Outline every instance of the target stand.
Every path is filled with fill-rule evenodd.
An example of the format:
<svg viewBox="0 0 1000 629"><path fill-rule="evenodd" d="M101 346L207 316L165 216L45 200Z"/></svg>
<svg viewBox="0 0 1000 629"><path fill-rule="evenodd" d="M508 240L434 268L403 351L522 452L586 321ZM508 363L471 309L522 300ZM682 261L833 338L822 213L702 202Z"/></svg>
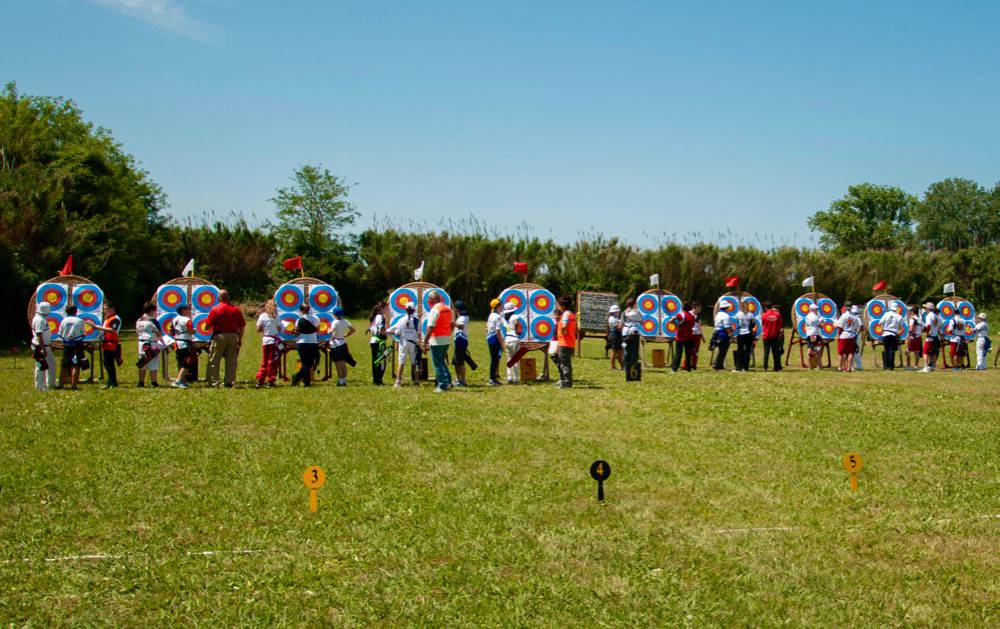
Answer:
<svg viewBox="0 0 1000 629"><path fill-rule="evenodd" d="M862 329L859 334L858 351L863 354L863 348L866 343L872 350L873 367L878 368L882 367L881 356L876 349L883 346L881 321L893 303L900 307L902 316L901 329L899 337L902 350L897 352L896 362L898 367L903 368L904 364L905 343L909 336L909 311L904 301L891 294L879 294L874 297L865 305L862 319L863 323Z"/></svg>
<svg viewBox="0 0 1000 629"><path fill-rule="evenodd" d="M649 368L653 366L647 360L645 352L645 344L668 344L668 349L666 360L666 365L670 365L673 360L675 350L674 343L677 333L677 326L673 318L682 311L682 300L672 292L656 288L649 290L639 295L636 299L636 307L641 316L640 329L640 359L644 368Z"/></svg>
<svg viewBox="0 0 1000 629"><path fill-rule="evenodd" d="M798 346L800 354L800 363L802 368L810 367L805 360L805 352L808 347L808 337L805 330L805 320L811 305L817 305L820 321L820 337L824 343L820 353L820 367L823 367L822 358L824 351L826 356L826 368L832 368L832 357L830 346L836 335L836 325L837 305L832 299L822 293L811 292L802 295L794 301L792 310L793 320L793 326L784 360L785 367L789 365L791 351L794 346Z"/></svg>
<svg viewBox="0 0 1000 629"><path fill-rule="evenodd" d="M334 318L331 311L340 304L339 295L333 286L319 279L308 277L300 277L281 285L276 290L273 298L276 304L281 354L277 374L286 382L290 380L287 363L288 354L296 350L296 340L295 327L301 313L300 307L304 302L309 304L311 313L315 315L319 321L317 332L318 348L323 368L322 382L332 378L333 368L330 352L330 343ZM314 368L314 372L321 365L317 364Z"/></svg>
<svg viewBox="0 0 1000 629"><path fill-rule="evenodd" d="M556 336L557 323L553 315L556 307L556 298L550 291L539 285L525 282L513 285L503 290L498 298L503 305L513 303L515 308L514 313L527 322L523 330L517 330L520 341L519 353L523 356L532 351L541 351L544 356L543 371L539 381L550 381L548 345ZM506 320L504 326L504 336L506 336Z"/></svg>
<svg viewBox="0 0 1000 629"><path fill-rule="evenodd" d="M95 360L95 352L100 352L102 341L102 333L93 326L103 325L104 307L104 296L102 290L88 278L76 275L65 275L52 278L38 285L27 304L27 318L30 325L37 309L37 304L45 301L49 303L51 309L47 321L52 337L51 350L63 350L63 344L58 332L61 323L65 316L65 308L71 303L77 306L79 318L83 320L85 333L83 344L84 350L88 355L90 367L86 381L81 377L81 381L92 385L95 380L95 364L99 370L99 379L104 377L103 360ZM59 383L61 387L67 374L62 371L61 361L57 361L57 367L60 371Z"/></svg>
<svg viewBox="0 0 1000 629"><path fill-rule="evenodd" d="M944 343L942 343L941 356L943 367L948 368L957 366L971 368L971 358L969 348L969 342L975 338L975 325L976 309L970 300L952 295L944 297L936 304L942 320L940 331L941 337L945 336L945 326L953 320L955 324L953 335L961 337L960 350L964 352L964 356L958 357L962 364L949 363L949 352L944 351Z"/></svg>
<svg viewBox="0 0 1000 629"><path fill-rule="evenodd" d="M388 307L387 328L392 327L406 315L406 305L411 302L416 304L414 314L421 323L419 333L421 339L419 345L421 356L417 366L418 370L417 376L419 380L427 380L429 376L429 366L427 358L428 348L423 340L427 333L427 316L431 308L429 301L433 293L441 296L445 305L452 307L454 316L453 301L449 294L441 287L427 282L419 281L405 284L395 289L389 294ZM391 354L391 375L395 379L398 366L398 347L401 339L392 335L393 340Z"/></svg>
<svg viewBox="0 0 1000 629"><path fill-rule="evenodd" d="M762 333L762 319L763 309L758 299L748 292L736 290L728 292L719 297L713 309L713 322L716 315L721 311L731 314L731 340L729 352L731 354L735 351L737 327L734 315L740 310L741 304L747 303L750 312L754 315L757 324L754 340L752 345L749 366L756 367L756 347ZM715 349L710 352L710 363L714 364Z"/></svg>
<svg viewBox="0 0 1000 629"><path fill-rule="evenodd" d="M195 351L194 363L189 373L189 381L198 381L198 356L209 348L212 336L207 326L208 312L219 303L219 290L217 286L204 279L193 277L179 277L166 282L157 289L153 300L157 308L157 320L163 333L167 333L173 320L177 315L177 309L184 305L190 305L192 322L194 327L194 340L190 345ZM161 370L164 378L169 378L169 361L166 357L170 350L164 350L161 354Z"/></svg>

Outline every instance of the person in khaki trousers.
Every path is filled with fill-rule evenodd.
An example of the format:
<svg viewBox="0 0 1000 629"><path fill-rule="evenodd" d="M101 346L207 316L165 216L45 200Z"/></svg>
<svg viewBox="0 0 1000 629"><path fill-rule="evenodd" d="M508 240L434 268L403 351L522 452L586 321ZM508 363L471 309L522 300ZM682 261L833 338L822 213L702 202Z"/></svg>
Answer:
<svg viewBox="0 0 1000 629"><path fill-rule="evenodd" d="M220 293L220 303L213 307L208 314L206 324L212 331L212 339L209 352L209 361L206 378L208 386L218 386L221 363L224 358L226 364L224 382L225 388L232 388L235 383L238 359L238 355L246 325L244 317L240 309L232 304L229 292L223 289Z"/></svg>

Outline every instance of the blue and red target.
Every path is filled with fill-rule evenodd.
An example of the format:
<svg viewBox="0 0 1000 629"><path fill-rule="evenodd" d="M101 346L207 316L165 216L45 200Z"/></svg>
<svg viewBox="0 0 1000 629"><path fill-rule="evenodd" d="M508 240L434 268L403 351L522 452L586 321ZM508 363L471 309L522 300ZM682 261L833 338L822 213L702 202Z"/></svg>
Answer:
<svg viewBox="0 0 1000 629"><path fill-rule="evenodd" d="M660 322L655 316L647 315L642 317L640 325L640 332L643 336L650 337L656 337L660 332Z"/></svg>
<svg viewBox="0 0 1000 629"><path fill-rule="evenodd" d="M900 340L908 338L909 332L910 327L908 321L904 318L900 323L901 330L900 331L899 336Z"/></svg>
<svg viewBox="0 0 1000 629"><path fill-rule="evenodd" d="M830 318L836 316L837 310L835 302L831 299L827 297L823 297L818 300L816 304L818 309L818 313L821 317Z"/></svg>
<svg viewBox="0 0 1000 629"><path fill-rule="evenodd" d="M939 314L944 320L948 320L954 317L956 313L956 309L954 303L949 300L943 300L938 303Z"/></svg>
<svg viewBox="0 0 1000 629"><path fill-rule="evenodd" d="M870 321L868 330L871 337L876 340L881 340L882 338L883 327L880 319Z"/></svg>
<svg viewBox="0 0 1000 629"><path fill-rule="evenodd" d="M896 306L901 317L905 319L907 316L908 310L905 303L901 300L896 299L891 302L891 306L892 305Z"/></svg>
<svg viewBox="0 0 1000 629"><path fill-rule="evenodd" d="M390 294L389 300L389 304L392 310L399 313L405 313L407 303L417 303L417 293L412 289L403 287L397 289Z"/></svg>
<svg viewBox="0 0 1000 629"><path fill-rule="evenodd" d="M73 291L73 300L78 309L83 312L90 312L99 311L103 304L103 294L100 288L93 284L80 284L75 287Z"/></svg>
<svg viewBox="0 0 1000 629"><path fill-rule="evenodd" d="M319 341L324 341L332 339L333 319L331 315L324 313L320 313L316 315L319 322L317 329L317 337Z"/></svg>
<svg viewBox="0 0 1000 629"><path fill-rule="evenodd" d="M974 306L968 301L962 300L957 305L957 311L959 315L965 319L969 320L973 320L975 316L976 312Z"/></svg>
<svg viewBox="0 0 1000 629"><path fill-rule="evenodd" d="M158 308L162 311L176 312L176 310L187 303L187 295L184 287L175 285L164 285L158 289L156 299Z"/></svg>
<svg viewBox="0 0 1000 629"><path fill-rule="evenodd" d="M285 313L283 314L279 314L278 321L278 335L280 339L287 341L296 340L296 324L298 319L298 315L291 313Z"/></svg>
<svg viewBox="0 0 1000 629"><path fill-rule="evenodd" d="M758 318L762 315L762 307L758 299L752 296L747 296L742 299L742 302L747 312Z"/></svg>
<svg viewBox="0 0 1000 629"><path fill-rule="evenodd" d="M57 313L53 312L46 316L46 323L53 338L56 339L60 338L58 332L63 319L63 317Z"/></svg>
<svg viewBox="0 0 1000 629"><path fill-rule="evenodd" d="M309 293L309 302L313 310L323 312L333 309L338 304L338 295L332 286L324 284L312 286Z"/></svg>
<svg viewBox="0 0 1000 629"><path fill-rule="evenodd" d="M721 296L718 302L718 306L719 310L732 314L738 311L740 306L739 300L737 297L730 295Z"/></svg>
<svg viewBox="0 0 1000 629"><path fill-rule="evenodd" d="M532 291L529 297L529 301L532 312L539 315L547 315L554 311L556 301L552 293L545 289L537 289Z"/></svg>
<svg viewBox="0 0 1000 629"><path fill-rule="evenodd" d="M65 307L68 299L67 287L63 284L51 283L46 283L38 287L36 301L39 303L47 302L53 311L59 310Z"/></svg>
<svg viewBox="0 0 1000 629"><path fill-rule="evenodd" d="M443 303L448 306L451 306L451 301L450 297L443 289L437 288L431 288L424 290L422 297L423 308L425 312L429 312L432 308L430 301L431 296L435 294L441 296Z"/></svg>
<svg viewBox="0 0 1000 629"><path fill-rule="evenodd" d="M169 330L171 322L179 315L174 311L168 311L158 315L156 319L160 326L160 329L164 331Z"/></svg>
<svg viewBox="0 0 1000 629"><path fill-rule="evenodd" d="M884 301L880 299L874 299L869 301L866 307L867 314L872 319L881 319L884 315L886 311L886 305Z"/></svg>
<svg viewBox="0 0 1000 629"><path fill-rule="evenodd" d="M675 318L671 317L671 318L663 320L662 325L662 336L672 339L676 337L678 329L678 325Z"/></svg>
<svg viewBox="0 0 1000 629"><path fill-rule="evenodd" d="M796 330L800 338L807 338L807 335L805 331L805 321L804 317L799 317L796 326Z"/></svg>
<svg viewBox="0 0 1000 629"><path fill-rule="evenodd" d="M211 340L212 332L208 325L208 315L204 313L201 313L194 316L192 321L194 329L194 335L196 340L205 342Z"/></svg>
<svg viewBox="0 0 1000 629"><path fill-rule="evenodd" d="M820 335L825 339L833 339L836 334L836 326L834 321L828 319L822 321L820 325Z"/></svg>
<svg viewBox="0 0 1000 629"><path fill-rule="evenodd" d="M219 303L219 291L214 285L200 285L193 289L192 294L192 300L193 308L198 311L202 311L206 312Z"/></svg>
<svg viewBox="0 0 1000 629"><path fill-rule="evenodd" d="M552 339L555 333L556 323L551 317L543 315L541 316L533 317L530 325L531 329L531 336L535 341L546 342Z"/></svg>
<svg viewBox="0 0 1000 629"><path fill-rule="evenodd" d="M518 289L508 288L501 293L499 298L502 304L505 306L509 303L514 304L514 313L519 314L525 310L526 300L524 292Z"/></svg>
<svg viewBox="0 0 1000 629"><path fill-rule="evenodd" d="M659 308L659 301L656 295L650 294L649 293L640 295L637 301L637 309L644 315L651 315L656 313Z"/></svg>
<svg viewBox="0 0 1000 629"><path fill-rule="evenodd" d="M90 313L85 313L79 316L83 322L84 328L84 334L83 341L88 342L98 341L101 337L101 331L97 328L102 324L99 318L96 314Z"/></svg>
<svg viewBox="0 0 1000 629"><path fill-rule="evenodd" d="M301 286L293 284L283 284L277 289L274 299L277 305L278 309L291 312L297 311L303 303L305 298L303 290Z"/></svg>
<svg viewBox="0 0 1000 629"><path fill-rule="evenodd" d="M675 295L664 295L661 300L661 308L664 314L668 317L672 317L680 312L682 308L682 301Z"/></svg>
<svg viewBox="0 0 1000 629"><path fill-rule="evenodd" d="M801 297L796 299L793 305L793 310L800 317L806 317L809 313L809 306L813 305L814 301L810 298L805 297Z"/></svg>

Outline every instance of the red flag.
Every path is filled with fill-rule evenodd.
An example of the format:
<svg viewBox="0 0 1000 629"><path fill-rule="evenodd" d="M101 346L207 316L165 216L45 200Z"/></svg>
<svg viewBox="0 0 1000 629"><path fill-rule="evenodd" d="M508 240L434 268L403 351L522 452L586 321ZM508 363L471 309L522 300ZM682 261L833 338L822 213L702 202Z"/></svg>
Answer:
<svg viewBox="0 0 1000 629"><path fill-rule="evenodd" d="M738 288L739 284L739 276L733 276L725 279L725 286L729 288Z"/></svg>
<svg viewBox="0 0 1000 629"><path fill-rule="evenodd" d="M73 258L71 253L67 259L62 269L59 273L59 276L65 276L73 274Z"/></svg>
<svg viewBox="0 0 1000 629"><path fill-rule="evenodd" d="M873 292L874 291L884 290L887 289L888 285L887 281L883 280L882 280L878 282L872 287Z"/></svg>
<svg viewBox="0 0 1000 629"><path fill-rule="evenodd" d="M296 256L291 258L290 258L283 261L283 265L284 269L289 270L301 270L303 269L301 256Z"/></svg>
<svg viewBox="0 0 1000 629"><path fill-rule="evenodd" d="M526 274L528 273L528 266L526 262L513 262L513 269L515 273L519 273Z"/></svg>

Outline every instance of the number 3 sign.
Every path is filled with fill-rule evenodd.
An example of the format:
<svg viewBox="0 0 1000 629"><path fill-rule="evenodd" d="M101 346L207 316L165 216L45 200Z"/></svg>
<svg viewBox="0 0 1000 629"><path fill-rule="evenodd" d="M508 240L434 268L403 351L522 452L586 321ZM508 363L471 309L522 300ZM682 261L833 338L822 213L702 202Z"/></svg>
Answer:
<svg viewBox="0 0 1000 629"><path fill-rule="evenodd" d="M311 512L316 512L318 507L317 500L317 490L322 487L325 483L326 478L325 473L319 466L309 466L304 470L302 478L305 486L310 490L309 507Z"/></svg>

